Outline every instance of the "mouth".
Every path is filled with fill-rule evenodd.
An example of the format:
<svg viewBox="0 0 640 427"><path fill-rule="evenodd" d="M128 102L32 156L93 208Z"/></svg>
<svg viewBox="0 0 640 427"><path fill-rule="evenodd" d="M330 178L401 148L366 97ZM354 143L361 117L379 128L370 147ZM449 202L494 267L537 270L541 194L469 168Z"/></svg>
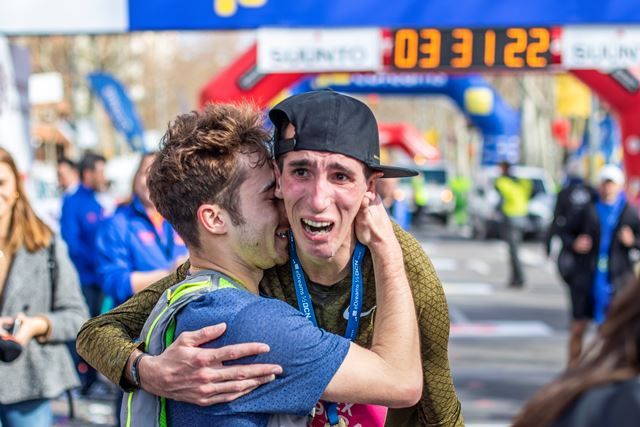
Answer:
<svg viewBox="0 0 640 427"><path fill-rule="evenodd" d="M329 221L315 221L303 218L301 220L301 224L304 230L312 235L324 235L330 233L334 226L334 223Z"/></svg>

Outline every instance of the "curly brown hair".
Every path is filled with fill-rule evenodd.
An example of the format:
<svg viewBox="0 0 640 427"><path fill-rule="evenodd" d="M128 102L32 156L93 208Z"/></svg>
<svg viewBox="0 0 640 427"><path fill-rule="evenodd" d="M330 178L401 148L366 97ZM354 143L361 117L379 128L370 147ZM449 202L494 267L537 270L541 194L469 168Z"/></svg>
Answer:
<svg viewBox="0 0 640 427"><path fill-rule="evenodd" d="M267 143L270 134L265 127L262 113L257 107L247 104L210 104L201 111L180 115L170 124L162 140L161 148L149 171L148 182L150 197L156 208L173 226L187 244L194 248L200 248L196 217L198 208L204 203L217 204L228 212L235 226L245 222L238 205L237 189L245 180L250 169L262 166L271 158ZM247 156L257 154L257 161L249 162Z"/></svg>

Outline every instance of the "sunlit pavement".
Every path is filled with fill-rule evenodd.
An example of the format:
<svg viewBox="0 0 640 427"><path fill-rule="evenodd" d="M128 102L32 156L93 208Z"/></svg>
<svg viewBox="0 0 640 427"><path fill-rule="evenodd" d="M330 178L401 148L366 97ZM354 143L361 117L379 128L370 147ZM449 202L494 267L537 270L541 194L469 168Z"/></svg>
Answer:
<svg viewBox="0 0 640 427"><path fill-rule="evenodd" d="M454 380L468 427L496 427L509 424L522 407L523 403L543 385L560 373L565 366L569 318L568 299L565 288L556 273L554 263L547 259L540 242L524 242L520 248L520 255L524 265L527 282L523 289L511 289L507 287L509 268L507 246L501 241L478 241L468 239L454 227L443 228L430 223L414 232L431 258L444 286L449 305L451 321L450 360Z"/></svg>
<svg viewBox="0 0 640 427"><path fill-rule="evenodd" d="M53 402L53 408L55 416L55 426L111 426L115 425L115 415L114 404L109 401L99 399L90 399L78 396L74 396L73 401L75 415L73 419L69 419L69 405L65 396Z"/></svg>

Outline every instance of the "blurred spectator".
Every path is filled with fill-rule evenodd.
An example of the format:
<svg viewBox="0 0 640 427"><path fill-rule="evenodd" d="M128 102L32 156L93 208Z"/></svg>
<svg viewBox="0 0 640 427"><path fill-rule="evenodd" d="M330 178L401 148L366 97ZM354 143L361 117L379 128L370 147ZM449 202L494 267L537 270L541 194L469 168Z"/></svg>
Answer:
<svg viewBox="0 0 640 427"><path fill-rule="evenodd" d="M81 294L77 275L68 257L66 246L62 240L56 239L51 231L34 213L28 201L13 160L5 150L0 149L0 287L1 291L0 320L0 334L6 338L10 330L19 346L20 354L13 362L0 362L0 423L4 427L45 426L53 425L53 416L50 400L65 391L79 385L72 361L64 342L74 338L88 314Z"/></svg>
<svg viewBox="0 0 640 427"><path fill-rule="evenodd" d="M568 287L572 308L572 320L570 330L568 362L568 367L573 367L577 362L582 351L582 343L584 334L593 314L593 304L591 270L589 266L588 254L577 253L573 248L573 243L579 235L593 235L595 231L587 228L591 225L583 220L585 213L590 209L597 198L597 191L586 183L582 177L581 162L575 161L567 164L567 177L565 187L559 192L554 212L554 217L548 235L546 246L547 256L551 251L551 241L554 236L558 236L562 242L562 247L558 256L557 263L559 273Z"/></svg>
<svg viewBox="0 0 640 427"><path fill-rule="evenodd" d="M568 371L538 392L529 402L515 420L514 427L601 427L605 426L626 427L637 426L640 419L640 303L640 282L636 279L618 294L613 301L608 317L600 329L596 341L574 369Z"/></svg>
<svg viewBox="0 0 640 427"><path fill-rule="evenodd" d="M394 193L396 189L397 185L397 179L386 179L382 180L378 180L376 184L376 191L380 196L383 204L389 213L394 203Z"/></svg>
<svg viewBox="0 0 640 427"><path fill-rule="evenodd" d="M184 243L171 226L157 211L150 200L147 179L148 170L155 158L155 154L146 154L142 158L134 177L132 196L128 203L118 208L114 216L102 224L97 234L97 254L98 274L103 292L114 300L115 305L119 305L134 294L141 291L151 284L169 274L179 265L186 260L187 252Z"/></svg>
<svg viewBox="0 0 640 427"><path fill-rule="evenodd" d="M95 237L99 223L104 217L104 210L96 198L96 193L106 190L107 184L104 172L105 160L102 156L92 153L87 153L80 163L79 169L81 182L76 192L65 196L63 200L61 223L61 233L69 248L69 254L78 272L83 292L92 317L100 314L102 296L97 275L95 251Z"/></svg>
<svg viewBox="0 0 640 427"><path fill-rule="evenodd" d="M62 212L60 223L61 233L68 246L70 257L74 264L79 276L82 292L92 317L100 314L103 300L103 296L99 283L97 269L95 240L98 226L104 217L104 209L97 199L96 193L106 190L107 184L104 172L105 166L105 157L92 153L87 153L81 161L79 167L81 183L75 193L65 195L63 199ZM96 371L78 357L75 351L75 345L71 343L70 348L76 362L78 371L81 376L83 394L87 394L97 377Z"/></svg>
<svg viewBox="0 0 640 427"><path fill-rule="evenodd" d="M590 206L597 198L597 192L583 177L584 173L581 160L572 160L567 163L566 168L566 178L563 186L557 196L553 219L549 228L545 244L545 249L548 256L551 255L551 241L554 236L562 237L562 231L568 227L570 218L577 214L581 213L584 209Z"/></svg>
<svg viewBox="0 0 640 427"><path fill-rule="evenodd" d="M604 320L612 295L630 281L634 274L633 261L630 255L631 249L640 249L640 223L637 212L627 201L626 195L623 190L624 180L624 174L619 168L613 165L603 167L599 177L599 199L595 206L596 219L592 227L598 231L591 238L592 248L588 248L594 256L592 264L595 268L593 285L594 289L594 319L600 325Z"/></svg>
<svg viewBox="0 0 640 427"><path fill-rule="evenodd" d="M65 157L63 157L58 160L57 169L57 177L59 186L65 195L72 195L77 189L80 182L78 167L73 161Z"/></svg>
<svg viewBox="0 0 640 427"><path fill-rule="evenodd" d="M412 188L413 192L414 202L415 209L413 213L412 221L416 226L422 225L423 218L423 211L427 203L428 199L428 193L426 188L424 184L424 177L420 174L413 177L411 181Z"/></svg>
<svg viewBox="0 0 640 427"><path fill-rule="evenodd" d="M463 226L467 225L469 221L468 212L468 196L472 186L472 182L468 177L460 176L456 176L451 181L451 189L454 195L455 204L454 211L454 217L455 221L458 226Z"/></svg>
<svg viewBox="0 0 640 427"><path fill-rule="evenodd" d="M499 209L502 220L500 230L503 239L507 242L509 250L511 269L511 274L508 286L514 288L523 288L525 281L523 270L518 251L518 243L520 239L521 223L525 221L528 213L528 203L531 195L533 184L529 179L518 179L511 174L511 166L508 162L504 161L500 164L501 174L495 181L495 186L500 196L500 200Z"/></svg>
<svg viewBox="0 0 640 427"><path fill-rule="evenodd" d="M383 205L393 220L404 229L408 229L411 219L411 214L406 200L404 195L400 196L398 188L398 179L389 179L379 180L376 184L376 191L381 197Z"/></svg>
<svg viewBox="0 0 640 427"><path fill-rule="evenodd" d="M96 235L96 254L98 278L105 297L111 298L114 305L119 305L135 294L143 290L153 283L169 274L187 259L187 250L185 244L167 221L159 214L150 200L147 182L148 171L155 158L155 153L143 154L133 179L131 200L119 207L113 217L103 221ZM122 395L115 401L115 414L118 421Z"/></svg>
<svg viewBox="0 0 640 427"><path fill-rule="evenodd" d="M584 256L584 262L576 265L575 270L586 270L592 296L591 315L598 324L604 321L610 300L613 294L624 286L633 276L633 261L631 257L631 250L640 248L640 222L635 208L629 205L623 189L624 181L624 174L617 166L609 165L603 168L599 177L598 200L580 217L572 218L572 227L582 227L584 232L578 233L574 240L566 239L576 253Z"/></svg>

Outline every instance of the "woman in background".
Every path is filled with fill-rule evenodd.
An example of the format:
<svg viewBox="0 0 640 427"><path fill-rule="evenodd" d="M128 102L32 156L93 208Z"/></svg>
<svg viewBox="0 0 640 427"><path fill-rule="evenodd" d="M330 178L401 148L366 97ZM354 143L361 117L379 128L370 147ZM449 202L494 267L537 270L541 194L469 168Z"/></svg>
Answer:
<svg viewBox="0 0 640 427"><path fill-rule="evenodd" d="M53 414L49 400L58 396L66 390L80 385L75 368L65 342L74 339L80 327L89 316L80 289L77 274L68 257L67 248L62 239L56 239L51 231L35 214L28 201L14 161L7 151L0 148L0 335L7 335L12 331L15 340L22 346L22 353L12 362L0 362L0 422L3 427L32 426L49 426L53 424Z"/></svg>
<svg viewBox="0 0 640 427"><path fill-rule="evenodd" d="M640 281L636 280L633 284L628 285L615 296L606 320L600 328L597 340L574 369L569 370L559 378L539 391L529 402L515 420L514 427L543 427L547 426L586 427L607 426L624 427L639 426L640 419Z"/></svg>

